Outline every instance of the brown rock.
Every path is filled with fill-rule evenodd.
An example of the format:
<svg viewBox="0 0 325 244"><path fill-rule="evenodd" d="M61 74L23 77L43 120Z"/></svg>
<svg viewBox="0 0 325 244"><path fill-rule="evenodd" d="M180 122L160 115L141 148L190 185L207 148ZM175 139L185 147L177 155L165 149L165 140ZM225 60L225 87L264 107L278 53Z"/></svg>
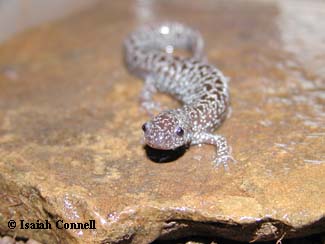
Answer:
<svg viewBox="0 0 325 244"><path fill-rule="evenodd" d="M324 24L321 9L325 9L325 3L301 1L294 4L272 1L190 1L179 0L171 2L104 1L96 8L20 35L3 44L0 49L0 234L22 236L46 243L66 242L73 243L105 242L110 243L148 243L158 238L164 239L196 235L217 236L244 241L271 240L296 237L324 231L325 226L324 75ZM227 172L213 167L214 148L209 146L192 147L181 157L171 163L154 163L148 158L141 142L141 124L149 118L139 108L138 97L143 82L128 74L122 62L122 40L132 30L143 23L168 19L189 23L201 31L207 43L207 54L210 62L216 64L231 79L232 115L217 132L226 136L238 163ZM53 228L48 230L8 229L9 219L33 223L48 220ZM96 230L56 229L55 222L66 223L96 221Z"/></svg>
<svg viewBox="0 0 325 244"><path fill-rule="evenodd" d="M15 244L16 243L14 239L8 236L5 236L1 238L0 236L0 244Z"/></svg>

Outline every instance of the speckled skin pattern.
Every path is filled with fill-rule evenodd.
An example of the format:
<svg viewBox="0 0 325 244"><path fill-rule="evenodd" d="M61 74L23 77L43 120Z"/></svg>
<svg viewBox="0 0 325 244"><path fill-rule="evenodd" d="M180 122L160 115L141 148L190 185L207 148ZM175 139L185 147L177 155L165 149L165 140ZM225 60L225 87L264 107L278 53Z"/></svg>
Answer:
<svg viewBox="0 0 325 244"><path fill-rule="evenodd" d="M184 145L207 144L215 145L217 149L217 155L214 161L217 166L221 164L228 168L227 161L232 160L226 140L223 136L210 133L221 125L226 116L229 105L228 80L216 67L203 60L203 40L200 33L182 24L174 22L165 22L165 23L150 25L142 27L130 34L124 43L124 60L130 72L145 80L145 84L141 94L142 105L148 112L159 105L153 102L152 97L157 91L167 93L182 102L183 106L179 108L163 111L142 126L146 144L154 148L163 150L174 149ZM184 49L192 53L192 58L180 57L172 55L174 48Z"/></svg>

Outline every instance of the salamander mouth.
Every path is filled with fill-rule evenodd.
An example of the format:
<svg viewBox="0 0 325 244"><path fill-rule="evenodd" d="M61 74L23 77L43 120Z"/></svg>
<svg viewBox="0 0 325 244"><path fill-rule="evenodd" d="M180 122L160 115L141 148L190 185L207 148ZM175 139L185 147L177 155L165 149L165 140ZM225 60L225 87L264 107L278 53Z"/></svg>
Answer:
<svg viewBox="0 0 325 244"><path fill-rule="evenodd" d="M186 149L186 147L184 146L179 147L172 150L164 150L153 148L148 145L145 145L144 148L146 152L148 158L153 161L159 163L165 163L174 161L180 157L185 153Z"/></svg>
<svg viewBox="0 0 325 244"><path fill-rule="evenodd" d="M145 138L145 144L154 149L163 150L173 150L177 148L174 148L168 147L168 145L159 144L155 143L151 143L149 140L148 142Z"/></svg>

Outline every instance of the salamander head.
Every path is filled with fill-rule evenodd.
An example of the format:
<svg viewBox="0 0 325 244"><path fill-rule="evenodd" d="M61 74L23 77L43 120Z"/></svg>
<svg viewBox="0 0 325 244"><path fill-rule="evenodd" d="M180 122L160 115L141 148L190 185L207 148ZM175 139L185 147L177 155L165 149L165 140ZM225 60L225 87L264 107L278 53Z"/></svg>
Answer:
<svg viewBox="0 0 325 244"><path fill-rule="evenodd" d="M186 119L179 110L171 110L160 113L156 116L150 121L143 124L142 128L144 132L144 137L146 144L153 148L165 150L175 149L176 148L190 143L192 135L191 129L186 121Z"/></svg>

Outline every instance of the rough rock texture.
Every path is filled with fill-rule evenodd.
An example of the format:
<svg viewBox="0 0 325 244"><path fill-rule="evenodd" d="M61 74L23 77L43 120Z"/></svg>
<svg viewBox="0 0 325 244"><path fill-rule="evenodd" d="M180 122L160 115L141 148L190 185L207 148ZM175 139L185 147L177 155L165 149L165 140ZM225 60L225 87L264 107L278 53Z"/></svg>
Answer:
<svg viewBox="0 0 325 244"><path fill-rule="evenodd" d="M21 236L43 242L83 243L91 241L113 243L148 243L158 238L164 239L196 235L218 236L245 241L290 238L325 231L325 177L324 60L324 2L290 1L283 3L272 1L191 1L131 1L105 1L96 7L85 12L22 34L1 45L0 54L0 235ZM143 149L141 126L148 117L139 107L138 98L143 82L128 74L122 62L121 44L126 34L140 24L167 19L182 21L200 29L206 41L208 58L231 78L232 114L217 132L227 137L238 163L227 172L222 169L214 169L211 162L215 151L211 146L192 147L176 160L168 163L156 163L149 159L147 154L161 157L159 153ZM47 220L54 224L51 230L8 229L8 219L32 221ZM61 219L65 222L84 222L93 218L96 222L96 230L62 230L55 228L54 222ZM170 99L162 98L169 105L174 104Z"/></svg>

